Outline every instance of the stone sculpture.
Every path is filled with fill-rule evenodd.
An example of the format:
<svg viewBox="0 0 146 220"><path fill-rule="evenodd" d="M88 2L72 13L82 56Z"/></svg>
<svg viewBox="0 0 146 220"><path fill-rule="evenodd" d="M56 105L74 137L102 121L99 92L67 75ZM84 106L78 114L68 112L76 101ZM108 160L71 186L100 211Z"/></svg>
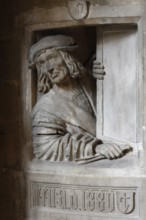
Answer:
<svg viewBox="0 0 146 220"><path fill-rule="evenodd" d="M124 151L130 149L130 146L126 145L123 148L116 144L112 144L104 143L96 137L96 118L95 97L96 97L92 82L93 78L83 66L82 64L69 54L69 52L74 50L77 46L75 43L73 38L65 35L56 35L54 36L48 36L43 38L32 46L29 51L29 67L37 69L39 79L39 83L38 87L40 92L44 93L37 102L33 110L32 115L33 139L33 143L34 153L37 158L42 160L57 161L76 161L80 163L84 163L106 158L111 159L115 159L124 155ZM103 79L104 73L104 69L102 65L96 61L94 61L93 70L93 75L98 79Z"/></svg>

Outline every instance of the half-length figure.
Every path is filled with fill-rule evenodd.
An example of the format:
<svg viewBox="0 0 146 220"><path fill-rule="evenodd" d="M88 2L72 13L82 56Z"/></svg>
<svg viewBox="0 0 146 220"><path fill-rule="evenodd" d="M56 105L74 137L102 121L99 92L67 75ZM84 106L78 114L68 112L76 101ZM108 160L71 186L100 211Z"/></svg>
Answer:
<svg viewBox="0 0 146 220"><path fill-rule="evenodd" d="M30 68L36 68L39 76L39 83L38 87L40 92L44 93L38 101L35 106L32 113L33 141L34 154L38 159L54 161L84 161L88 162L104 158L113 159L121 157L124 150L116 144L103 144L102 141L96 138L96 114L95 101L96 97L92 82L93 79L83 65L68 53L76 48L74 40L72 37L61 35L57 35L53 36L44 37L30 48L29 55ZM97 78L102 79L104 74L103 67L95 61L93 71L94 75L97 75ZM124 147L129 149L129 146Z"/></svg>

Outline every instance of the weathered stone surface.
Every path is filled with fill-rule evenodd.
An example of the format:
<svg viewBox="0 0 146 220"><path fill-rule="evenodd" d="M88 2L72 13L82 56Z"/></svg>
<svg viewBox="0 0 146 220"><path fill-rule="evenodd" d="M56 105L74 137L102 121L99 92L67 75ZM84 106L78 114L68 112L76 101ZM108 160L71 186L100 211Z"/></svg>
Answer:
<svg viewBox="0 0 146 220"><path fill-rule="evenodd" d="M42 95L38 100L32 112L32 123L33 145L34 154L38 159L54 161L75 161L79 163L89 163L97 160L106 159L116 159L122 156L132 148L129 144L121 144L124 146L114 143L106 143L98 138L98 132L95 138L96 130L96 110L95 99L96 95L95 90L95 82L93 81L93 77L86 68L69 53L77 49L80 45L76 44L74 39L72 37L65 35L52 35L42 38L31 47L28 54L28 58L29 66L32 70L37 69L38 83L37 88ZM105 71L103 66L98 61L94 61L93 72L94 77L98 80L104 80ZM120 123L118 116L115 121ZM116 135L116 132L111 125L111 128ZM120 129L121 137L124 138ZM130 117L129 124L132 121ZM97 104L97 112L98 110L98 102ZM124 123L120 126L124 127ZM117 103L117 98L114 102ZM108 124L111 124L112 119ZM115 93L117 93L114 87Z"/></svg>
<svg viewBox="0 0 146 220"><path fill-rule="evenodd" d="M132 112L129 118L134 117L130 122L126 119L127 115L122 112L126 111L124 105L121 112L117 111L117 114L122 114L121 121L123 116L125 119L124 125L120 122L121 129L126 126L124 131L115 128L115 132L110 131L110 123L106 126L109 120L110 108L105 110L106 116L104 122L105 129L103 133L111 138L127 140L133 144L134 151L126 155L127 156L116 161L96 162L91 165L78 166L73 163L69 165L66 163L57 165L53 163L34 161L28 167L26 177L28 184L28 200L32 199L32 203L28 205L27 219L33 219L35 215L42 220L49 218L53 220L62 219L72 220L77 218L82 219L96 219L98 215L98 219L128 219L145 219L145 213L144 206L145 196L142 195L146 190L144 186L145 184L144 162L143 157L145 153L143 142L145 138L142 134L143 120L142 122L143 108L143 84L142 77L143 75L142 58L144 54L142 41L144 32L144 24L141 23L141 16L144 17L144 1L90 1L89 13L87 18L79 21L75 21L70 17L67 5L63 3L61 13L55 4L50 10L46 8L46 15L43 14L44 9L33 9L34 17L28 13L21 17L28 26L26 32L30 37L26 37L27 47L30 47L31 32L35 30L39 30L37 38L41 39L41 30L48 29L48 33L45 31L43 37L52 34L50 29L54 28L58 29L58 34L63 26L67 30L68 27L81 25L85 27L92 24L95 28L97 25L114 24L118 24L117 28L122 23L126 29L130 28L129 24L136 24L135 29L135 34L131 36L133 40L127 36L125 30L123 39L117 47L121 50L124 46L124 42L133 49L132 57L134 61L138 62L138 70L136 74L134 69L129 82L128 73L132 68L130 59L128 63L129 66L124 65L124 60L120 59L123 61L120 71L125 71L123 76L128 78L125 85L126 87L133 82L134 96L131 92L126 103L131 106ZM99 205L94 210L94 205L99 201L94 198L99 196L97 192L103 192L103 187L108 195L112 192L116 202L110 203L110 207L115 206L114 212L106 214L107 208L97 213L96 211L103 208ZM112 80L109 73L107 80L105 78L105 90L100 90L107 95L104 100L101 92L100 96L104 103L106 109L109 104L110 92L108 95L108 86L111 80L113 85L118 75L113 71ZM112 63L112 54L110 52L115 44L111 44L110 48L106 42L110 42L108 36L104 42L106 46L103 45L103 53L97 53L101 58L105 51L104 61L107 63L109 55ZM122 88L118 90L118 87L114 95L121 95ZM63 202L63 198L71 201L70 206ZM52 197L52 203L49 203L50 195L54 192L56 197ZM97 43L97 51L102 51L102 46ZM108 72L115 68L109 65ZM130 58L125 48L127 58L125 62ZM81 194L87 195L82 201ZM129 130L128 125L134 130L128 133ZM111 125L114 126L114 113ZM97 28L97 40L100 35ZM116 62L117 56L116 54L113 62ZM86 204L83 211L82 203ZM128 103L131 99L133 104ZM113 28L111 25L108 31ZM107 205L103 198L104 203L106 207ZM16 24L20 24L18 19ZM137 69L136 65L132 67ZM139 209L142 210L139 215ZM56 213L60 213L59 217ZM111 37L111 43L113 38ZM66 194L66 197L62 196ZM120 66L120 60L115 65L119 62Z"/></svg>
<svg viewBox="0 0 146 220"><path fill-rule="evenodd" d="M52 163L40 163L37 161L33 161L28 169L28 187L32 186L32 194L28 190L28 199L31 194L32 204L32 208L28 207L28 214L27 218L33 219L36 215L42 219L50 218L53 220L60 218L64 218L71 220L76 218L83 219L96 219L98 215L98 219L128 219L144 219L145 213L143 203L145 199L142 192L145 192L145 176L143 167L144 163L143 157L145 153L144 149L142 131L142 106L143 101L142 90L142 77L143 73L142 68L143 45L136 39L142 39L144 34L143 30L144 24L141 23L141 16L144 16L144 1L90 1L89 14L87 18L79 21L74 21L69 15L66 5L62 5L62 13L55 17L54 11L58 12L58 8L51 9L50 11L46 9L46 13L51 17L42 16L43 9L33 11L36 16L32 21L32 25L28 25L28 33L35 30L42 29L50 29L53 27L59 30L63 27L67 28L71 26L86 25L94 25L103 24L105 29L105 24L111 25L117 23L114 28L119 27L119 24L123 24L119 34L119 39L124 39L119 43L115 35L115 40L117 44L117 52L114 57L114 49L111 48L116 45L109 42L113 40L112 33L110 38L102 39L105 45L99 44L98 40L100 36L97 28L97 56L104 58L99 61L103 61L108 64L109 55L111 64L108 68L109 75L105 81L102 91L104 91L105 99L98 93L104 102L105 111L104 120L100 122L105 126L103 134L109 138L113 138L128 141L133 144L134 151L125 157L115 161L104 162L102 161L82 167L78 167L73 163L69 165L63 164L56 165ZM126 92L127 86L133 85L132 89L135 93L127 93L126 98L128 99L126 102L127 106L131 106L130 117L124 114L126 107L122 106L125 109L117 111L117 114L122 114L120 125L120 129L126 126L124 130L119 130L114 123L114 113L111 126L115 126L115 130L112 135L109 117L112 110L116 112L116 108L113 110L112 106L108 107L112 101L112 94L108 92L108 86L110 82L114 85L117 75L116 73L120 67L110 76L110 72L114 69L114 65L120 65L120 59L118 58L121 54L118 50L124 49L124 43L133 50L131 57L134 57L132 62L125 48L126 59L125 61L122 54L121 62L122 61L120 72L124 71L123 80L124 85L124 77L127 78L123 92ZM99 189L103 192L103 187L109 187L104 189L109 196L110 189L117 201L125 201L125 203L111 203L115 207L115 212L107 214L103 211L96 213L93 205L98 202L95 198ZM63 198L71 198L74 211L68 211L69 207L63 202ZM116 91L116 88L113 93L117 98L115 102L118 102L118 98L121 94L122 89L120 83ZM90 196L86 199L81 200L80 195L84 192L90 191ZM53 191L57 197L52 197L53 205L46 205ZM134 28L134 35L130 34L130 28L129 24L137 24ZM104 33L104 37L109 36L110 31L113 27L109 26L108 33ZM132 74L128 82L129 76L128 72L134 67ZM81 207L84 202L87 205L83 212ZM62 16L62 23L58 22L59 16ZM29 23L29 14L24 22ZM138 62L138 71L136 64L132 66L134 61ZM123 37L120 38L120 34L123 28ZM125 117L123 126L122 117ZM63 197L63 192L66 193L66 197ZM110 94L111 94L111 101L109 104ZM124 31L125 26L128 34ZM139 216L139 209L142 210ZM124 67L124 63L129 60ZM129 129L134 129L130 133ZM33 171L38 174L33 175ZM87 213L87 209L92 209ZM56 215L60 212L60 217ZM97 209L102 208L98 205ZM43 21L41 24L39 18ZM132 117L134 118L131 120L128 118ZM128 191L131 189L137 191ZM87 200L91 199L89 204ZM47 36L47 32L43 35ZM118 217L116 213L118 209ZM103 47L103 55L102 52L102 45ZM48 22L47 19L53 23ZM112 63L112 56L114 58ZM130 121L126 120L127 117ZM43 198L45 198L45 204ZM44 210L46 211L44 215Z"/></svg>
<svg viewBox="0 0 146 220"><path fill-rule="evenodd" d="M88 219L89 217L93 220L97 218L102 219L118 219L123 220L128 218L131 219L144 219L145 217L143 202L146 199L142 196L145 191L144 185L146 180L142 173L140 174L139 170L135 169L135 168L131 170L127 168L100 168L97 166L93 168L88 165L80 166L63 163L65 164L46 163L40 162L37 160L30 163L29 172L25 174L28 181L28 218L33 219L37 215L41 219L51 218L54 220L58 219L57 213L63 217L61 218L73 219L77 218L82 219ZM139 213L140 206L142 208L140 214Z"/></svg>
<svg viewBox="0 0 146 220"><path fill-rule="evenodd" d="M24 163L28 164L32 157L31 149L32 147L30 114L32 107L35 102L35 94L31 101L31 95L36 93L32 89L33 82L30 72L27 68L26 52L32 43L33 39L32 34L35 31L39 32L55 28L64 30L68 27L75 27L82 26L87 27L87 25L95 26L98 24L108 24L133 23L138 25L138 31L139 56L144 58L139 64L141 69L143 78L138 81L142 91L140 97L141 106L137 110L140 114L142 118L142 125L140 128L143 133L144 146L140 145L145 148L146 138L145 131L146 120L145 116L146 106L145 100L146 92L146 87L144 87L146 80L145 68L146 64L146 50L144 49L146 44L146 39L145 35L146 31L144 22L146 18L145 0L91 0L89 13L87 19L78 22L72 19L67 8L67 1L62 1L58 0L52 1L42 1L38 0L26 1L9 1L7 0L0 3L1 17L0 21L1 25L1 32L0 41L2 58L0 62L1 66L0 82L1 98L0 130L1 152L0 165L3 169L1 171L1 187L0 200L1 218L7 220L13 219L19 220L24 218L24 206L23 185L24 181L22 173ZM138 190L140 196L138 201L140 210L140 216L137 215L137 209L129 219L140 219L145 220L145 197L146 191L145 184L145 161L142 159L145 158L145 151L140 147L137 152L133 152L129 155L131 163L128 163L129 159L127 154L127 159L115 162L111 161L106 165L101 162L98 170L96 163L94 168L89 165L88 170L85 165L84 169L71 164L68 172L66 164L56 166L49 163L41 164L31 163L32 168L28 168L26 178L30 175L28 182L28 190L32 181L40 183L40 180L48 186L55 182L61 186L66 186L72 184L80 186L86 183L89 188L100 187L101 190L106 186L115 187L120 186L125 187L131 187ZM27 219L36 220L36 216L40 219L46 219L54 220L61 219L71 220L78 219L83 220L91 219L90 213L86 215L76 215L75 211L64 213L56 209L47 211L34 209L33 210L28 207L28 211ZM102 220L107 219L114 219L110 216L106 217L101 214L98 218ZM117 170L117 176L113 173L118 165L121 170ZM137 169L138 166L141 169L133 174L131 172ZM127 219L127 213L125 218L118 217L119 220ZM87 50L87 40L83 53ZM108 177L103 179L101 173ZM93 220L97 219L97 216L92 216ZM14 29L14 22L16 27L21 29ZM84 31L84 40L86 35ZM84 57L80 60L84 61ZM104 173L102 168L105 168ZM136 160L134 159L136 154Z"/></svg>

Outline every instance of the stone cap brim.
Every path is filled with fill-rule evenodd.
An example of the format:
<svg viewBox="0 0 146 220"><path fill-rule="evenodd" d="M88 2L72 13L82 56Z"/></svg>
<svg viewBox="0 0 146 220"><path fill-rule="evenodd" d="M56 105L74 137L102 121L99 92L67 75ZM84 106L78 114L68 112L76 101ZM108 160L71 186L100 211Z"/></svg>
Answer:
<svg viewBox="0 0 146 220"><path fill-rule="evenodd" d="M51 47L47 48L46 47L44 48L39 49L41 50L37 50L37 52L35 52L35 55L41 51L42 50L48 50L54 48L58 50L60 50L68 52L72 52L78 48L78 45L77 44L70 46L65 46L55 47L49 48ZM28 67L32 69L35 67L34 56L30 58L32 58L33 59L30 59L34 61L32 62L29 60L30 61Z"/></svg>

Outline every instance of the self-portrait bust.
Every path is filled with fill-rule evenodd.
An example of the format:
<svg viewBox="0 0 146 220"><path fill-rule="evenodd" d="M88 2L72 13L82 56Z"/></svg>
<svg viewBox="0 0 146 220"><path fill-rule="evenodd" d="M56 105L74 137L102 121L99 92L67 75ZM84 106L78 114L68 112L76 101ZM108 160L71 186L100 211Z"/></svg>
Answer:
<svg viewBox="0 0 146 220"><path fill-rule="evenodd" d="M34 153L37 158L42 160L57 161L81 161L88 162L104 158L115 159L122 156L124 150L116 144L106 144L104 143L96 137L96 96L93 84L93 78L80 62L70 55L71 51L77 48L73 38L68 36L60 35L50 36L43 38L30 48L29 55L30 68L36 68L38 73L39 81L38 89L43 94L36 104L32 113L33 143ZM96 78L103 79L104 70L102 65L95 61L93 68L93 73ZM128 146L124 148L130 148Z"/></svg>

